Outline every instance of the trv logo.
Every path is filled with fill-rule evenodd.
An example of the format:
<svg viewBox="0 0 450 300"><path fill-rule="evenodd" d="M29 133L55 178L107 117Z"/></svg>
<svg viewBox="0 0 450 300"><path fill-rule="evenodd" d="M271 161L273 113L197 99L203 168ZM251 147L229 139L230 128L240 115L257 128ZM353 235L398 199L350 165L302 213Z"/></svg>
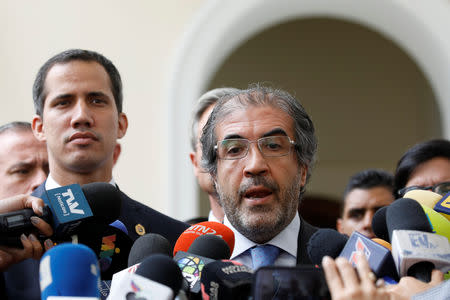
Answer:
<svg viewBox="0 0 450 300"><path fill-rule="evenodd" d="M56 194L58 201L62 201L61 197L64 197L64 200L69 208L70 213L75 214L83 214L84 216L85 212L81 209L76 208L80 205L77 201L74 201L75 199L72 189L68 188L66 192L62 192L61 194ZM69 213L63 209L64 216L68 215Z"/></svg>
<svg viewBox="0 0 450 300"><path fill-rule="evenodd" d="M79 204L77 201L73 201L75 200L75 198L71 189L70 188L66 190L68 191L66 192L61 194L65 197L67 197L67 199L66 201L69 207L71 213L78 214L84 214L84 212L82 209L78 209L76 208L80 205Z"/></svg>
<svg viewBox="0 0 450 300"><path fill-rule="evenodd" d="M409 239L410 243L413 248L422 248L433 249L437 248L437 245L434 244L430 241L429 240L427 235L426 234L414 233L409 233Z"/></svg>

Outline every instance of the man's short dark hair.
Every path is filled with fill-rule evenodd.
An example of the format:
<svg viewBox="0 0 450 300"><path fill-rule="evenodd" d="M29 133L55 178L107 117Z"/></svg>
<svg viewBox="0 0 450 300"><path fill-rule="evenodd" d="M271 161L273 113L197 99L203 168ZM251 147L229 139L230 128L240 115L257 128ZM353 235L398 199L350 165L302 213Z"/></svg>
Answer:
<svg viewBox="0 0 450 300"><path fill-rule="evenodd" d="M29 122L15 121L13 122L7 123L5 124L0 126L0 134L2 134L9 131L28 131L32 132L31 124Z"/></svg>
<svg viewBox="0 0 450 300"><path fill-rule="evenodd" d="M400 189L405 187L415 169L421 164L435 158L440 157L446 158L450 160L450 141L443 139L434 139L421 143L417 144L411 148L407 150L405 154L401 158L397 164L394 180L394 190L396 194Z"/></svg>
<svg viewBox="0 0 450 300"><path fill-rule="evenodd" d="M74 61L95 62L100 64L105 70L109 76L111 87L117 109L120 114L122 111L122 103L123 99L122 90L122 81L119 72L111 61L99 53L92 51L80 49L71 49L62 52L54 56L48 60L46 62L39 70L33 85L33 98L36 114L42 117L43 113L44 104L46 96L45 85L46 78L49 71L54 65L68 63Z"/></svg>
<svg viewBox="0 0 450 300"><path fill-rule="evenodd" d="M309 179L315 159L317 147L317 141L314 126L310 118L298 100L287 92L269 87L254 84L247 89L231 93L221 98L214 108L208 120L203 129L201 141L203 151L202 162L203 167L214 177L217 173L217 154L214 148L218 141L216 136L215 129L219 122L223 120L226 116L239 109L251 106L269 106L280 109L289 115L293 120L295 145L295 149L299 166L303 166L308 168L307 175L307 181ZM304 185L300 193L303 194L305 190Z"/></svg>
<svg viewBox="0 0 450 300"><path fill-rule="evenodd" d="M357 189L369 189L377 187L384 187L392 193L394 192L393 183L394 179L393 175L389 172L379 169L368 169L358 172L351 176L344 190L343 199L341 207L341 215L342 217L345 205L345 200L347 196L352 190Z"/></svg>
<svg viewBox="0 0 450 300"><path fill-rule="evenodd" d="M238 89L229 87L224 87L222 88L217 88L209 91L205 93L199 98L197 103L193 111L193 115L191 129L191 146L193 151L195 151L198 138L197 133L197 129L198 123L200 119L206 110L212 105L216 104L219 99L229 93L238 91Z"/></svg>

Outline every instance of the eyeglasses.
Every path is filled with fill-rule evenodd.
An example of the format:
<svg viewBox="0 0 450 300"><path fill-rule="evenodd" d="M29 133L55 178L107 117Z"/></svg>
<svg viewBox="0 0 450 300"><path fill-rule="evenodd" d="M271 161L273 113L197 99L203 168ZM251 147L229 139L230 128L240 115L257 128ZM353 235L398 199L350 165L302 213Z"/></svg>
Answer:
<svg viewBox="0 0 450 300"><path fill-rule="evenodd" d="M285 156L289 154L291 150L291 146L296 144L287 136L270 136L261 138L255 141L250 141L246 139L239 138L233 139L228 139L222 140L217 142L215 149L220 159L229 160L234 160L244 158L248 154L249 148L251 143L257 143L258 147L262 154L266 157L276 157Z"/></svg>
<svg viewBox="0 0 450 300"><path fill-rule="evenodd" d="M424 186L426 187L420 186L412 186L403 188L399 190L398 191L399 196L402 197L408 192L412 190L418 190L416 189L425 190L430 190L441 195L443 195L447 194L450 190L450 182L442 182L432 186Z"/></svg>

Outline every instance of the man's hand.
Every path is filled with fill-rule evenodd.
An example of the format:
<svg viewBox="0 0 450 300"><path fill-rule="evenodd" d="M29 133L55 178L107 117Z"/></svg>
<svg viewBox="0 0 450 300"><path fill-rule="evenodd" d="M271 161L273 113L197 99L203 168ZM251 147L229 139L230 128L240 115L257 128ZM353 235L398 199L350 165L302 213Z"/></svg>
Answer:
<svg viewBox="0 0 450 300"><path fill-rule="evenodd" d="M401 300L405 299L410 299L414 295L425 291L433 287L438 285L444 281L444 274L439 270L434 269L431 275L431 280L428 284L413 277L407 276L401 278L398 284L387 287L388 292L392 295L394 299L398 299Z"/></svg>
<svg viewBox="0 0 450 300"><path fill-rule="evenodd" d="M385 288L377 288L375 284L376 277L370 269L368 262L364 255L358 254L357 266L357 271L352 267L351 263L344 258L340 257L334 260L330 257L323 257L322 264L328 286L333 300L344 300L348 299L359 300L386 300L391 298Z"/></svg>
<svg viewBox="0 0 450 300"><path fill-rule="evenodd" d="M44 251L41 244L34 234L30 234L27 238L23 233L20 238L24 249L2 246L0 246L0 271L4 271L11 265L29 258L40 259ZM19 195L0 200L0 213L5 213L20 210L26 208L32 208L35 213L40 216L43 214L43 209L44 203L42 199L29 195ZM31 222L39 231L39 232L45 236L50 236L53 234L53 230L49 224L37 217L31 217ZM49 249L53 246L53 242L48 239L44 243L45 251Z"/></svg>

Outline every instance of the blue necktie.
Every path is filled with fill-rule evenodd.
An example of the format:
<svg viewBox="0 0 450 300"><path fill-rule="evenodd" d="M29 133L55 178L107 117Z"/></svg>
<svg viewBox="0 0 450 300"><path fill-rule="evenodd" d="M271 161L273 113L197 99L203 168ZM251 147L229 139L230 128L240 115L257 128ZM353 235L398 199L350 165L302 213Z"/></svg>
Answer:
<svg viewBox="0 0 450 300"><path fill-rule="evenodd" d="M266 266L273 265L278 256L281 250L277 247L272 245L267 244L265 245L261 245L250 249L252 258L253 265L253 269L256 270L261 267Z"/></svg>

